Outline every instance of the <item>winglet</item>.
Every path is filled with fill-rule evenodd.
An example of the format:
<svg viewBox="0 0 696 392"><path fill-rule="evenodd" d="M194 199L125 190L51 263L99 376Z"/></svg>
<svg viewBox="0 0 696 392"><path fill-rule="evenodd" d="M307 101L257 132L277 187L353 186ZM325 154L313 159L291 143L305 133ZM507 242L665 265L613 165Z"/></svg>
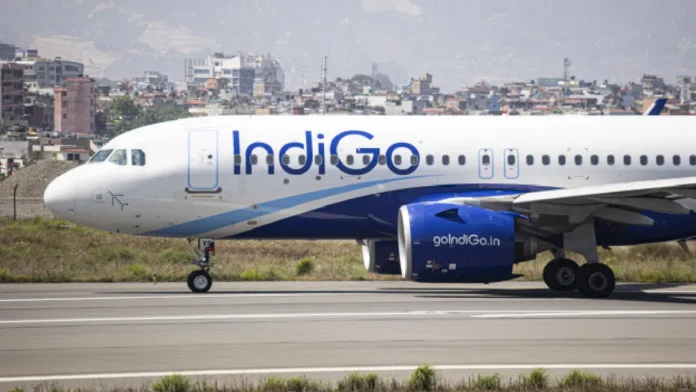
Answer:
<svg viewBox="0 0 696 392"><path fill-rule="evenodd" d="M660 115L664 107L667 102L667 98L658 98L643 115L646 116L656 116Z"/></svg>

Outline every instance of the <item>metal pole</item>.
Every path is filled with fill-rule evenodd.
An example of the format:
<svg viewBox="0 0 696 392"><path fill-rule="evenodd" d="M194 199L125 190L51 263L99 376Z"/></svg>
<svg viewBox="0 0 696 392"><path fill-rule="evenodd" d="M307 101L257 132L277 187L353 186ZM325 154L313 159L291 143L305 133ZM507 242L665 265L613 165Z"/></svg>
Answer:
<svg viewBox="0 0 696 392"><path fill-rule="evenodd" d="M17 209L16 202L17 194L18 184L15 184L13 192L13 220L15 220L16 222L17 216Z"/></svg>

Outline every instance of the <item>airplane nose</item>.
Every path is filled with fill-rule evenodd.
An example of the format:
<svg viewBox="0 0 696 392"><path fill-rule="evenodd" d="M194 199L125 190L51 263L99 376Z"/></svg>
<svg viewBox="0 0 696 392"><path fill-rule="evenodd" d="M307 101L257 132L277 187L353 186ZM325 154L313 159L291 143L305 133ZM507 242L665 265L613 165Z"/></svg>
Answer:
<svg viewBox="0 0 696 392"><path fill-rule="evenodd" d="M75 195L71 188L69 181L66 180L66 175L62 175L52 181L44 192L44 204L56 217L72 221L75 215Z"/></svg>

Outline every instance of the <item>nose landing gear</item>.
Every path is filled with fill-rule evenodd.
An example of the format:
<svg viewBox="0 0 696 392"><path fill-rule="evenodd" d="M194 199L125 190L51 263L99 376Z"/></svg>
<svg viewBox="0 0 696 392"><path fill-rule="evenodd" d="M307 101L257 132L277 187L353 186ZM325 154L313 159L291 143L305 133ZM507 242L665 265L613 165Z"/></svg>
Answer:
<svg viewBox="0 0 696 392"><path fill-rule="evenodd" d="M209 291L212 285L213 280L209 273L210 268L212 267L211 258L215 251L215 243L213 239L198 239L198 247L195 247L193 243L193 239L189 239L189 243L197 254L199 257L192 261L192 264L197 265L199 270L194 271L188 276L187 283L190 290L195 293L204 293Z"/></svg>

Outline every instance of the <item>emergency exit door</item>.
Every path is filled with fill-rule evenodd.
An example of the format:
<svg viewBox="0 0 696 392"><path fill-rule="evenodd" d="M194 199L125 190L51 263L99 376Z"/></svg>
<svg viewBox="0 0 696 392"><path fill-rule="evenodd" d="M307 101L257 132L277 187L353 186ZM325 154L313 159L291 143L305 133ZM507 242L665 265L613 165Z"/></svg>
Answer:
<svg viewBox="0 0 696 392"><path fill-rule="evenodd" d="M218 153L218 130L190 130L188 143L189 145L188 160L188 186L187 191L191 193L199 193L218 192L222 190L218 186L219 181L218 164L219 160Z"/></svg>
<svg viewBox="0 0 696 392"><path fill-rule="evenodd" d="M492 149L480 149L479 152L478 163L478 167L479 177L482 179L489 179L493 178L494 172L494 155Z"/></svg>

